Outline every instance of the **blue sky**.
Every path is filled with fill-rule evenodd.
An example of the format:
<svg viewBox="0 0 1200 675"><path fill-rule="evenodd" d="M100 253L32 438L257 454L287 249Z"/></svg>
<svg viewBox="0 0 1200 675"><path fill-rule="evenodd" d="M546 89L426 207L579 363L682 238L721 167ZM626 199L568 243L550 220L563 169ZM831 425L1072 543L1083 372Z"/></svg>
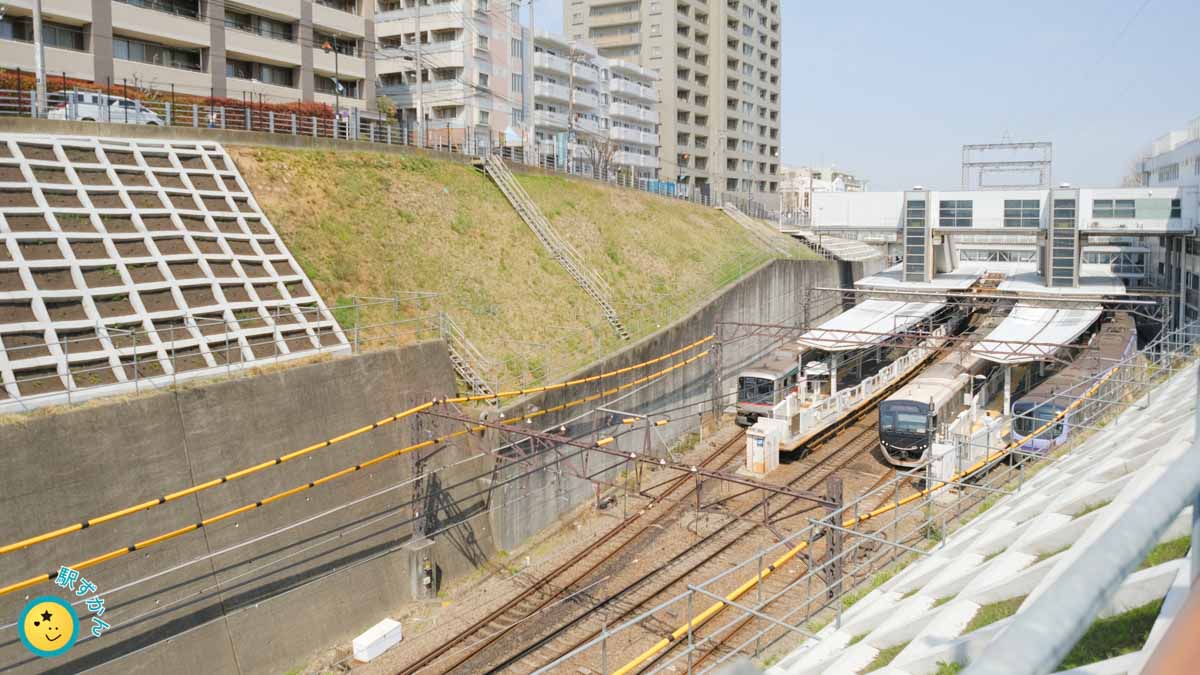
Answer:
<svg viewBox="0 0 1200 675"><path fill-rule="evenodd" d="M834 164L869 178L871 189L899 189L916 184L947 189L959 186L962 143L1043 140L1054 143L1054 180L1082 185L1115 184L1134 155L1152 140L1200 115L1200 46L1194 30L1200 23L1200 3L1193 0L1054 0L861 2L851 3L784 0L783 5L783 63L782 153L786 164ZM538 27L562 31L562 0L537 0Z"/></svg>

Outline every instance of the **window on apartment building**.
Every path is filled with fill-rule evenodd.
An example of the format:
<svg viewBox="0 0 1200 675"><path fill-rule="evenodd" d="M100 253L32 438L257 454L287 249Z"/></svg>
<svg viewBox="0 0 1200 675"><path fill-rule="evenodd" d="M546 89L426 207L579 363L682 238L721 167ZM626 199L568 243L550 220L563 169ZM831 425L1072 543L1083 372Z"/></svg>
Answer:
<svg viewBox="0 0 1200 675"><path fill-rule="evenodd" d="M477 35L475 47L480 50L487 51L489 48L489 41L487 36L483 35Z"/></svg>
<svg viewBox="0 0 1200 675"><path fill-rule="evenodd" d="M342 37L331 34L318 31L313 31L313 45L315 49L325 49L325 45L329 44L329 48L342 55L350 56L359 57L359 40L342 36Z"/></svg>
<svg viewBox="0 0 1200 675"><path fill-rule="evenodd" d="M524 89L523 84L523 75L514 73L512 76L512 92L515 94L519 94L523 93Z"/></svg>
<svg viewBox="0 0 1200 675"><path fill-rule="evenodd" d="M117 0L126 4L160 11L196 19L200 18L200 0Z"/></svg>
<svg viewBox="0 0 1200 675"><path fill-rule="evenodd" d="M479 73L477 83L480 87L484 88L488 88L490 83L490 76L486 73Z"/></svg>
<svg viewBox="0 0 1200 675"><path fill-rule="evenodd" d="M86 41L84 32L79 28L43 21L42 27L43 43L47 47L81 51L86 50ZM33 30L31 17L7 16L0 20L0 39L27 42L33 42Z"/></svg>
<svg viewBox="0 0 1200 675"><path fill-rule="evenodd" d="M174 68L196 71L202 71L201 50L168 46L119 36L113 38L113 52L114 58Z"/></svg>
<svg viewBox="0 0 1200 675"><path fill-rule="evenodd" d="M523 58L524 51L523 40L519 38L512 38L511 43L511 56L519 58Z"/></svg>
<svg viewBox="0 0 1200 675"><path fill-rule="evenodd" d="M358 14L358 0L314 0L315 3L341 11L353 14Z"/></svg>
<svg viewBox="0 0 1200 675"><path fill-rule="evenodd" d="M973 202L969 200L940 200L939 205L939 226L944 227L971 227L973 215Z"/></svg>
<svg viewBox="0 0 1200 675"><path fill-rule="evenodd" d="M1171 200L1169 218L1174 219L1182 218L1181 207L1181 199L1176 198Z"/></svg>
<svg viewBox="0 0 1200 675"><path fill-rule="evenodd" d="M490 122L490 111L480 110L477 113L477 123L481 125L488 125Z"/></svg>
<svg viewBox="0 0 1200 675"><path fill-rule="evenodd" d="M487 12L489 8L488 0L476 0L476 11L481 12Z"/></svg>
<svg viewBox="0 0 1200 675"><path fill-rule="evenodd" d="M225 16L225 23L226 27L263 36L290 42L294 40L293 26L289 23L248 13L227 9Z"/></svg>
<svg viewBox="0 0 1200 675"><path fill-rule="evenodd" d="M524 110L518 107L513 107L511 112L511 116L512 120L515 125L523 125L525 122L525 117Z"/></svg>
<svg viewBox="0 0 1200 675"><path fill-rule="evenodd" d="M292 68L281 67L272 65L232 59L227 59L226 64L226 76L238 79L254 80L268 84L289 87L294 87L294 72Z"/></svg>
<svg viewBox="0 0 1200 675"><path fill-rule="evenodd" d="M1093 201L1093 212L1092 214L1094 218L1135 218L1135 200L1127 200L1099 199Z"/></svg>
<svg viewBox="0 0 1200 675"><path fill-rule="evenodd" d="M1166 182L1177 181L1179 178L1179 163L1173 163L1159 168L1157 173L1159 182Z"/></svg>
<svg viewBox="0 0 1200 675"><path fill-rule="evenodd" d="M360 98L360 82L355 80L349 80L343 79L335 82L334 78L318 74L314 74L314 91L320 93L350 98ZM337 84L341 85L340 92Z"/></svg>
<svg viewBox="0 0 1200 675"><path fill-rule="evenodd" d="M1040 207L1040 200L1036 199L1030 200L1015 200L1005 199L1004 204L1004 218L1003 223L1004 227L1016 227L1035 228L1039 227L1040 219L1039 215Z"/></svg>

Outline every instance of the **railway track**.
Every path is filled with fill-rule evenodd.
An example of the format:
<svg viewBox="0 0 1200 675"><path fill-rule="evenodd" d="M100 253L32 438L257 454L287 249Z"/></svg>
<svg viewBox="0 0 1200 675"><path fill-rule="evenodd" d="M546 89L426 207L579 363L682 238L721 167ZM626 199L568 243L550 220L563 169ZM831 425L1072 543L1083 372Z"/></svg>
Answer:
<svg viewBox="0 0 1200 675"><path fill-rule="evenodd" d="M458 634L397 672L402 675L408 675L436 668L442 672L456 671L527 621L570 597L573 591L587 590L581 582L603 565L629 548L646 533L656 529L665 520L674 516L678 503L687 499L672 500L672 495L687 482L689 477L685 475L662 484L666 489L650 498L650 503L606 532L601 537L531 584L524 590ZM705 467L715 464L720 468L729 462L732 448L738 455L744 434L738 433L700 461L698 466ZM672 504L667 508L658 510L653 519L640 529L629 529L653 511L651 507L663 503ZM567 574L583 565L583 570L573 574ZM454 652L465 647L463 653Z"/></svg>
<svg viewBox="0 0 1200 675"><path fill-rule="evenodd" d="M543 635L502 661L490 665L486 672L529 672L550 663L600 636L603 626L597 616L610 611L616 615L603 619L608 625L616 625L635 615L654 600L680 584L703 567L715 562L741 562L721 558L745 541L744 536L760 525L747 524L763 508L760 500L733 516L731 520L663 563L637 577L595 605L585 608L547 634ZM793 488L813 490L822 487L830 477L845 469L862 451L876 443L877 431L868 413L859 413L856 419L840 426L840 433L825 434L819 442L810 445L810 453L828 450L787 482ZM777 522L780 515L800 499L776 495L766 500L784 501L769 508L768 520ZM650 587L649 582L669 571L671 576ZM786 517L822 507L814 504ZM726 499L753 492L752 489ZM735 526L739 531L729 532Z"/></svg>
<svg viewBox="0 0 1200 675"><path fill-rule="evenodd" d="M782 506L769 507L770 502L783 496L766 496L699 540L597 602L593 598L608 579L597 572L642 541L645 533L662 529L663 523L678 516L679 504L689 502L688 495L674 500L672 495L690 480L683 476L663 483L667 488L647 505L492 612L398 672L405 675L421 672L492 672L533 669L556 659L599 635L603 627L591 627L597 616L610 611L619 613L609 623L625 619L705 565L718 560L756 526L750 517L768 504L768 522L800 499L790 496ZM876 442L877 432L872 407L864 407L809 440L804 457L809 460L822 451L822 456L789 480L788 486L806 485L805 489L819 488ZM505 653L502 642L516 641L514 633L552 619L557 628L539 637L535 631L524 643ZM710 466L745 437L740 432L703 460L700 466ZM669 504L642 528L626 533L633 523L638 522L658 504ZM683 568L664 583L650 583L673 568ZM899 387L916 375L915 371L888 389ZM821 507L814 505L785 517L792 517ZM740 523L742 532L730 537L729 529ZM710 551L723 537L729 539ZM582 572L568 574L582 565ZM741 495L733 495L720 501L728 501ZM581 640L571 635L586 634ZM693 485L687 495L696 493Z"/></svg>
<svg viewBox="0 0 1200 675"><path fill-rule="evenodd" d="M832 476L842 471L864 451L869 451L877 442L877 421L873 407L863 407L815 436L806 446L808 458L821 449L829 447L833 450L790 479L787 485L794 487L820 470L820 477L806 482L800 489L819 489ZM587 611L577 616L486 672L497 672L511 668L515 670L532 670L550 663L598 637L603 628L594 629L585 637L556 650L556 656L535 658L534 653L561 642L564 634L587 621L588 617L626 597L652 578L697 551L703 551L703 545L718 535L729 536L725 528L720 528L668 562L651 570ZM604 620L608 623L617 624L629 618L655 598L681 582L701 567L717 559L740 540L741 536L731 536L725 544L675 576L646 597L626 603L619 616ZM800 499L792 497L772 511L766 520L775 522L807 513L822 507L818 505L809 505L787 515L780 514ZM736 516L726 527L747 520L749 515L763 507L757 503ZM918 375L920 368L890 386L887 391L899 388ZM871 489L879 486L896 472L890 469L878 478ZM648 669L672 651L673 645L643 667Z"/></svg>

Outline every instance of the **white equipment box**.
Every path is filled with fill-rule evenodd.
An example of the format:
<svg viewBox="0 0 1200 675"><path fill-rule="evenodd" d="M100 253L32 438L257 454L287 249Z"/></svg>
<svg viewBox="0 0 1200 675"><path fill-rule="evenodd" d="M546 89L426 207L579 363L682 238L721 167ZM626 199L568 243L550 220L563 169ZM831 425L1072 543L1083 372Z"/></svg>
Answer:
<svg viewBox="0 0 1200 675"><path fill-rule="evenodd" d="M356 660L362 662L370 662L401 641L402 637L401 624L393 619L386 618L353 640L353 655Z"/></svg>

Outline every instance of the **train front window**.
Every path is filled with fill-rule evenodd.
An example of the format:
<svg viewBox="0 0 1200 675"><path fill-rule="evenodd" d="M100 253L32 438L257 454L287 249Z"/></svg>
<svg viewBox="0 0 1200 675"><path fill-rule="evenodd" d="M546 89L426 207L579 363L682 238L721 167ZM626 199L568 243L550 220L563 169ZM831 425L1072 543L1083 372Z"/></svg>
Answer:
<svg viewBox="0 0 1200 675"><path fill-rule="evenodd" d="M1060 407L1052 404L1044 404L1034 408L1030 408L1023 406L1014 406L1014 420L1013 424L1016 434L1022 437L1029 436L1059 415L1061 411ZM1055 438L1061 435L1063 430L1063 421L1059 420L1049 428L1042 431L1037 437L1045 439Z"/></svg>
<svg viewBox="0 0 1200 675"><path fill-rule="evenodd" d="M769 379L753 377L740 377L738 381L738 398L739 402L753 403L773 403L773 381Z"/></svg>
<svg viewBox="0 0 1200 675"><path fill-rule="evenodd" d="M928 435L928 404L903 401L892 402L886 401L879 405L881 430L889 432L922 435Z"/></svg>

